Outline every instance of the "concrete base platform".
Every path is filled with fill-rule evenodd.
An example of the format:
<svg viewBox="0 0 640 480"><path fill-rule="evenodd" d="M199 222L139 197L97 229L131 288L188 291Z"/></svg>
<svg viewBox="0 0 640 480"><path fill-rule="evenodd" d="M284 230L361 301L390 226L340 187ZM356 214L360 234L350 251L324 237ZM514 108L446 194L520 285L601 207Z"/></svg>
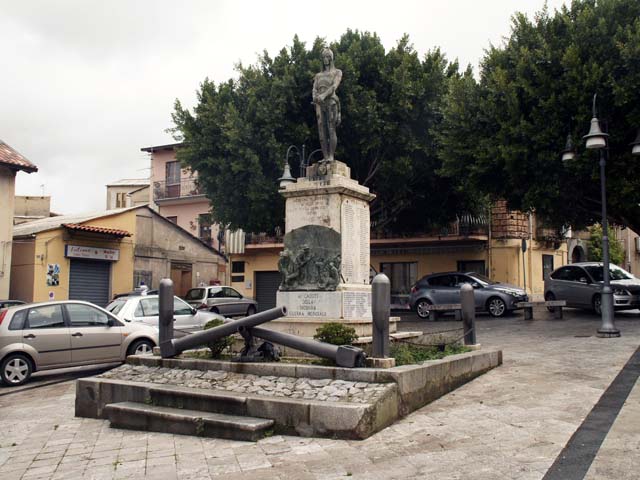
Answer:
<svg viewBox="0 0 640 480"><path fill-rule="evenodd" d="M131 356L125 365L102 375L79 380L76 385L76 417L107 418L120 402L133 402L137 404L250 417L272 420L274 431L280 433L350 439L363 439L390 425L399 418L419 408L502 363L502 352L497 350L484 352L478 351L452 356L439 360L391 368L367 368L355 369L279 363L242 363L188 359L164 359L152 356ZM140 420L142 428L148 428L151 421L157 430L159 414L154 414L153 420ZM133 421L126 425L135 428L137 424ZM191 417L200 418L198 414L190 413ZM174 433L190 433L188 429ZM210 428L210 434L215 434L216 429ZM115 426L125 424L116 420Z"/></svg>

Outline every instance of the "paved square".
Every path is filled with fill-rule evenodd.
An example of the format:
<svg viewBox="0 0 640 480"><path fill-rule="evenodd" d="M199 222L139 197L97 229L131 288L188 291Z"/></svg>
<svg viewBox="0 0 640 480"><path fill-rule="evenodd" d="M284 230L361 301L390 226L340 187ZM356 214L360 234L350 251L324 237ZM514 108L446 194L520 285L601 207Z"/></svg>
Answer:
<svg viewBox="0 0 640 480"><path fill-rule="evenodd" d="M286 436L275 436L253 443L111 429L107 421L73 417L75 392L73 381L6 394L10 389L0 389L0 479L173 479L231 478L264 479L398 479L417 478L476 479L541 479L608 386L640 345L640 315L620 314L616 320L623 337L616 339L601 339L594 336L600 320L591 314L569 310L563 320L554 320L543 312L537 312L535 321L524 321L521 314L499 320L481 317L478 323L478 340L484 345L504 349L504 364L364 441L344 441ZM586 479L637 479L640 468L640 388L637 381L587 473ZM445 330L460 325L454 321L401 323L403 329Z"/></svg>

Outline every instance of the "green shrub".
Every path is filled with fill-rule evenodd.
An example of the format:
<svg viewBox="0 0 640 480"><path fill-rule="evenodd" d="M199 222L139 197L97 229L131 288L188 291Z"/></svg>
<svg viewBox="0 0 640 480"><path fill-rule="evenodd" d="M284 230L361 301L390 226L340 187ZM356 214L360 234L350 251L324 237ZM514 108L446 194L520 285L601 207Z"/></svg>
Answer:
<svg viewBox="0 0 640 480"><path fill-rule="evenodd" d="M327 343L335 345L352 345L354 341L358 339L358 336L354 328L337 322L329 322L318 328L314 337L314 339Z"/></svg>
<svg viewBox="0 0 640 480"><path fill-rule="evenodd" d="M207 346L210 349L212 358L219 358L224 350L232 345L234 341L232 336L227 336L208 343ZM221 325L225 323L223 320L217 319L213 319L206 323L203 330L207 330Z"/></svg>

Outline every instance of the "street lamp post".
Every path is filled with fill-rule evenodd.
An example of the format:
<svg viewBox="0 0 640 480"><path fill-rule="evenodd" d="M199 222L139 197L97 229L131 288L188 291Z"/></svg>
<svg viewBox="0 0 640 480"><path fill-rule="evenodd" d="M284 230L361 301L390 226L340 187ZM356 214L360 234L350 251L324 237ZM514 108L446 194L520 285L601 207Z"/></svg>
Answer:
<svg viewBox="0 0 640 480"><path fill-rule="evenodd" d="M306 174L306 169L309 165L314 154L321 151L321 149L317 149L311 152L307 157L304 143L300 149L294 145L289 146L286 153L284 163L283 176L278 179L280 189L285 189L288 184L297 182L296 180L291 174L289 162L289 158L292 153L298 156L299 160L299 177L304 177Z"/></svg>
<svg viewBox="0 0 640 480"><path fill-rule="evenodd" d="M601 325L597 332L599 337L607 338L620 336L620 332L615 326L614 315L613 294L610 282L610 271L608 227L606 196L606 178L605 174L606 160L605 151L607 148L607 140L608 134L601 132L596 110L596 100L597 94L594 94L593 101L593 116L589 133L583 137L586 142L586 149L592 149L599 150L600 183L602 210L602 219L601 223L602 229L603 273L603 285L600 298L601 300L600 308L601 312Z"/></svg>

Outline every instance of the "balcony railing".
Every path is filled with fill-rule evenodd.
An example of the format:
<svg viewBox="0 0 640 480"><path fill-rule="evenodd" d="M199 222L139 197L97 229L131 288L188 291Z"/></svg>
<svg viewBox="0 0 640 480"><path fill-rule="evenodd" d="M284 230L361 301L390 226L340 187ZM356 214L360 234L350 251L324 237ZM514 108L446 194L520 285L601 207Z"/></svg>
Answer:
<svg viewBox="0 0 640 480"><path fill-rule="evenodd" d="M488 235L489 227L487 219L481 216L461 215L458 219L444 226L432 228L424 231L411 234L399 235L392 232L381 232L371 231L371 238L380 239L387 239L403 237L423 238L432 237L455 237L481 236Z"/></svg>
<svg viewBox="0 0 640 480"><path fill-rule="evenodd" d="M167 183L166 181L156 182L153 183L154 200L176 199L196 196L204 194L203 190L198 186L195 179L186 179L176 183Z"/></svg>

